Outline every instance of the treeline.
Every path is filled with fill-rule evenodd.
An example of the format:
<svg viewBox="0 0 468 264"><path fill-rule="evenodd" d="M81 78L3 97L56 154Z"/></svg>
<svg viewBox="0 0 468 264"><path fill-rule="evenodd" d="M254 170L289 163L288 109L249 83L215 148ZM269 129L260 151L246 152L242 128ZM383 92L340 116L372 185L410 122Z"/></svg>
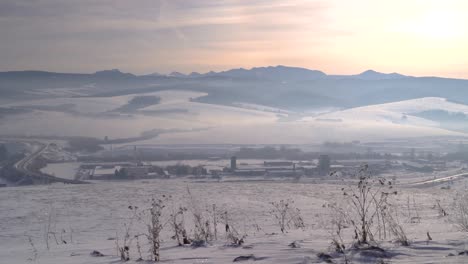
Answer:
<svg viewBox="0 0 468 264"><path fill-rule="evenodd" d="M226 153L221 155L218 153L201 153L196 151L190 152L182 152L178 151L171 152L170 150L158 151L139 151L138 156L138 160L155 161L182 160L210 159L214 156L220 159L228 159L232 156L242 159L273 159L296 160L309 160L318 159L322 155L326 154L331 156L335 159L399 159L395 155L372 152L361 153L353 152L343 153L321 152L305 152L298 148L288 148L283 146L278 148L269 146L259 148L255 148L243 147L235 152ZM134 153L116 154L109 156L99 156L95 155L85 156L80 156L78 161L88 162L92 161L113 162L123 162L135 159Z"/></svg>
<svg viewBox="0 0 468 264"><path fill-rule="evenodd" d="M7 159L3 160L3 166L0 170L0 178L4 179L6 182L15 184L16 185L29 185L34 184L34 182L33 178L20 171L15 168L14 164L24 158L24 154L17 154L19 155L14 155L7 158Z"/></svg>
<svg viewBox="0 0 468 264"><path fill-rule="evenodd" d="M283 147L277 148L268 146L261 148L250 148L246 147L240 148L240 150L235 153L235 156L239 158L250 159L290 159L298 159L306 154L301 150L297 148L289 148Z"/></svg>
<svg viewBox="0 0 468 264"><path fill-rule="evenodd" d="M158 136L160 132L155 130L151 131L143 132L140 136L124 138L109 139L107 136L103 139L88 137L77 137L65 138L68 142L69 147L66 149L72 152L83 151L91 153L95 153L96 152L104 149L101 145L118 144L122 144L129 143L137 141L148 140L154 138Z"/></svg>
<svg viewBox="0 0 468 264"><path fill-rule="evenodd" d="M335 160L368 159L368 160L379 159L393 160L404 159L412 159L416 158L425 159L431 161L436 157L431 153L414 153L412 156L411 153L402 153L403 156L386 153L381 153L368 150L364 152L334 152L330 151L310 152L304 151L298 148L278 147L266 146L261 148L243 147L234 152L227 152L223 154L218 153L196 152L198 151L185 152L166 150L160 150L156 151L152 150L139 150L138 155L138 160L155 161L182 160L202 160L209 159L215 156L219 159L228 159L232 156L236 156L239 159L272 159L295 160L312 160L317 159L322 155L328 155ZM121 154L115 153L114 155L104 156L99 155L80 156L78 159L83 162L97 161L108 162L123 162L136 159L134 153L129 153ZM441 160L452 161L456 160L468 161L468 150L449 153L444 156L437 157ZM88 144L80 144L79 139L75 144L81 148L85 148ZM97 141L90 140L86 143L92 143Z"/></svg>
<svg viewBox="0 0 468 264"><path fill-rule="evenodd" d="M152 166L148 169L148 173L154 173L160 176L167 176L166 171L169 175L182 176L192 175L199 176L204 176L208 175L208 170L200 165L196 166L192 166L183 164L174 164L176 165L171 165L164 167L156 166ZM127 168L123 167L114 171L114 179L129 179L134 177L129 172ZM150 176L146 176L145 178L150 178Z"/></svg>
<svg viewBox="0 0 468 264"><path fill-rule="evenodd" d="M159 161L182 160L197 160L199 159L204 160L209 159L214 155L209 153L192 153L170 152L157 152L143 151L139 151L138 156L138 160L151 161ZM99 156L95 155L85 156L79 156L77 161L88 162L98 161L105 162L124 162L135 159L135 155L128 153L126 154L115 154L111 156ZM228 159L233 155L227 154L219 156L218 154L219 159Z"/></svg>
<svg viewBox="0 0 468 264"><path fill-rule="evenodd" d="M351 159L396 159L397 156L386 153L382 154L382 153L373 152L369 151L365 153L351 152L344 153L326 152L305 152L298 148L288 148L283 146L278 148L268 146L260 148L242 148L234 154L237 158L246 159L274 159L297 160L309 160L318 159L322 155L326 154L331 156L335 159L344 159L342 160Z"/></svg>
<svg viewBox="0 0 468 264"><path fill-rule="evenodd" d="M68 139L68 148L65 149L72 152L79 152L83 151L93 153L98 151L103 150L103 147L99 145L104 143L104 141L96 138L86 137L74 137Z"/></svg>
<svg viewBox="0 0 468 264"><path fill-rule="evenodd" d="M146 107L153 105L159 104L161 99L160 97L156 96L137 96L135 97L134 97L125 105L116 109L116 111L129 113L127 112L133 112Z"/></svg>
<svg viewBox="0 0 468 264"><path fill-rule="evenodd" d="M445 160L450 161L463 161L468 163L468 151L457 151L459 152L449 153L444 157Z"/></svg>
<svg viewBox="0 0 468 264"><path fill-rule="evenodd" d="M207 175L208 173L207 169L206 169L202 166L193 166L181 164L175 164L177 165L172 165L168 166L167 165L165 169L168 171L169 174L178 176L193 175Z"/></svg>
<svg viewBox="0 0 468 264"><path fill-rule="evenodd" d="M0 147L0 163L1 163L8 159L9 155L8 150L4 144L1 144Z"/></svg>

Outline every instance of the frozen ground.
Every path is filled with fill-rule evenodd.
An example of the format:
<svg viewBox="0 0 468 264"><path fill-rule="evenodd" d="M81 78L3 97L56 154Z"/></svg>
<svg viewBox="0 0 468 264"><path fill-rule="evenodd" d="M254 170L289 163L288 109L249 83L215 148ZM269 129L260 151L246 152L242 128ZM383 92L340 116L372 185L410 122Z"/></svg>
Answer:
<svg viewBox="0 0 468 264"><path fill-rule="evenodd" d="M115 236L123 236L123 226L130 216L129 205L136 205L142 208L148 208L150 199L164 194L173 196L172 203L168 203L168 209L193 203L202 208L211 208L214 203L221 212L228 211L231 225L247 237L244 247L226 247L223 226L218 227L218 240L211 245L201 248L177 247L167 229L163 233L162 263L231 263L237 256L253 254L261 259L253 263L321 263L316 253L329 251L332 210L327 206L334 202L342 203L341 185L282 182L196 182L183 179L124 182L103 182L86 185L58 185L3 188L0 192L0 263L119 263L115 247ZM451 253L455 254L466 249L467 236L452 224L450 216L440 217L436 205L438 199L442 207L448 209L457 190L464 190L465 182L461 180L455 183L451 189L442 189L438 186L430 188L401 188L396 203L399 210L399 217L412 243L410 247L397 246L389 238L381 245L394 256L385 263L467 263L468 256L446 257ZM307 227L303 230L292 230L286 234L280 234L269 211L271 201L277 201L290 197L302 212ZM57 233L58 245L53 238L49 240L50 250L46 249L45 231L48 227ZM353 263L362 263L368 260L359 255L351 256ZM92 257L88 254L95 249L102 252L105 257ZM421 223L410 223L409 218L417 214L421 217ZM135 233L146 230L142 224L135 224ZM298 240L301 248L293 249L287 245ZM142 239L143 256L147 257L146 243ZM346 230L344 239L351 242L351 234ZM428 230L433 239L427 243ZM131 255L135 260L138 254L132 250ZM187 186L191 191L193 198L188 197ZM408 200L415 203L408 209ZM334 259L338 264L343 259Z"/></svg>
<svg viewBox="0 0 468 264"><path fill-rule="evenodd" d="M50 175L57 176L62 178L71 179L75 179L75 175L79 168L81 164L82 163L76 162L66 162L64 163L48 163L47 166L41 169L42 172Z"/></svg>

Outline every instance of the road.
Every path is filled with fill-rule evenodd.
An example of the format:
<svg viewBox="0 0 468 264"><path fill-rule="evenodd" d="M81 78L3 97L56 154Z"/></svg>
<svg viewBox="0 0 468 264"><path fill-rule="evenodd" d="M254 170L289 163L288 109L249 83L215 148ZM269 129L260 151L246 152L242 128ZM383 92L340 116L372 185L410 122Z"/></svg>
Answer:
<svg viewBox="0 0 468 264"><path fill-rule="evenodd" d="M407 186L412 187L428 187L446 183L449 182L461 179L467 177L468 177L468 173L461 173L459 174L453 175L440 178L418 182L412 183L407 184Z"/></svg>
<svg viewBox="0 0 468 264"><path fill-rule="evenodd" d="M21 160L14 164L15 169L19 171L32 178L34 182L42 183L63 182L61 183L78 184L84 183L86 182L75 180L65 179L46 174L31 170L30 170L29 166L33 163L33 161L41 155L49 147L49 143L43 143L34 141L36 142L28 142L32 144L39 145L39 149L35 150L31 154L27 155Z"/></svg>
<svg viewBox="0 0 468 264"><path fill-rule="evenodd" d="M48 148L48 144L41 143L37 142L34 143L40 145L40 148L29 155L27 155L21 160L16 163L15 164L14 166L16 169L25 173L30 173L29 169L28 171L28 166L30 165L32 161L38 157Z"/></svg>

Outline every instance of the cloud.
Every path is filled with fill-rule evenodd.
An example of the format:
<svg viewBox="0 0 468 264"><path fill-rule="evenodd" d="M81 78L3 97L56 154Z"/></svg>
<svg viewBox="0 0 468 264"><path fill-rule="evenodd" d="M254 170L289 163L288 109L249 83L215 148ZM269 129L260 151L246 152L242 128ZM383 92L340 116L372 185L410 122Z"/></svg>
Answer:
<svg viewBox="0 0 468 264"><path fill-rule="evenodd" d="M416 20L428 13L436 13L442 9L449 15L455 10L460 14L458 24L468 24L468 4L462 0L444 1L397 0L385 2L368 0L344 1L336 0L104 0L1 0L0 5L0 34L2 41L0 48L0 70L27 69L36 69L89 72L105 68L118 68L137 73L147 73L157 71L169 72L173 70L190 72L194 71L222 70L231 67L245 67L293 63L297 66L316 68L333 73L356 73L372 67L383 71L402 71L411 75L425 74L436 75L440 71L457 73L466 71L457 66L468 60L465 50L468 43L468 33L460 26L452 30L457 37L456 41L435 34L427 25L437 25L437 22L422 24ZM394 29L405 28L411 23L418 25L425 34L433 36L430 41L421 34L409 34ZM444 62L430 65L430 61Z"/></svg>
<svg viewBox="0 0 468 264"><path fill-rule="evenodd" d="M222 56L222 52L234 52L248 49L245 43L266 44L250 46L252 50L263 48L275 49L279 45L273 44L278 37L284 36L290 39L299 39L302 30L324 31L321 13L326 6L320 1L313 2L296 0L284 1L272 0L268 1L260 0L249 1L233 0L210 1L206 0L167 0L155 1L146 0L134 1L112 0L95 1L89 0L71 1L49 0L32 1L20 0L5 0L0 3L0 35L9 36L0 49L1 68L44 68L54 70L58 68L83 71L93 71L97 68L87 69L92 63L80 64L84 56L91 60L95 59L96 67L108 67L121 66L125 61L129 70L153 72L149 64L135 60L146 56L155 60L170 59L173 65L184 65L185 61L191 63L203 54L200 49L211 48L210 58ZM169 70L170 65L163 65L159 64L151 67ZM74 66L66 66L66 61L74 58ZM132 56L125 59L123 53Z"/></svg>

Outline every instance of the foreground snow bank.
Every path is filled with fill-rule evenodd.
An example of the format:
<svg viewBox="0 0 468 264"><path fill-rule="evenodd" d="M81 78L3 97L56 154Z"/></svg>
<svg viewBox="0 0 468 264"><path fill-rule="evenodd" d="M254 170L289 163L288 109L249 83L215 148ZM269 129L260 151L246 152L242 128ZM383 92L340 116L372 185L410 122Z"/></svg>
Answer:
<svg viewBox="0 0 468 264"><path fill-rule="evenodd" d="M178 247L172 237L172 231L163 232L161 256L164 263L231 263L236 257L253 255L258 263L321 263L320 253L330 253L331 231L331 212L329 206L333 201L341 198L341 185L313 184L278 182L235 182L225 183L209 182L197 183L185 180L153 180L147 181L97 183L88 185L58 185L15 188L4 188L0 193L0 263L115 263L119 261L115 244L117 238L123 235L123 224L129 222L129 205L147 208L152 197L171 195L175 204L168 203L169 208L188 203L187 186L201 207L215 205L220 210L229 212L231 222L238 232L247 235L244 245L235 247L227 246L224 230L219 229L218 239L205 247ZM401 247L388 240L380 244L391 257L391 263L464 263L468 257L457 254L465 249L466 236L450 223L449 218L438 215L437 200L443 208L449 208L454 190L433 189L404 189L400 191L397 201L400 208L402 223L412 244L408 247ZM304 230L290 230L282 235L269 212L270 202L290 197L301 211L306 226ZM367 261L365 254L358 253L349 255L357 263ZM56 236L48 240L48 251L44 230L52 230ZM139 257L134 244L130 253L133 262ZM413 213L420 217L420 222L410 221ZM97 257L89 254L96 250L105 256ZM135 224L135 230L145 230L144 225ZM344 240L351 241L352 234L345 233ZM144 249L141 254L147 259L149 253ZM332 260L337 263L344 261L341 257ZM428 241L427 232L432 236L432 241ZM298 247L289 246L295 240ZM140 240L144 247L147 241ZM407 207L408 199L411 205ZM189 232L193 231L189 225Z"/></svg>

